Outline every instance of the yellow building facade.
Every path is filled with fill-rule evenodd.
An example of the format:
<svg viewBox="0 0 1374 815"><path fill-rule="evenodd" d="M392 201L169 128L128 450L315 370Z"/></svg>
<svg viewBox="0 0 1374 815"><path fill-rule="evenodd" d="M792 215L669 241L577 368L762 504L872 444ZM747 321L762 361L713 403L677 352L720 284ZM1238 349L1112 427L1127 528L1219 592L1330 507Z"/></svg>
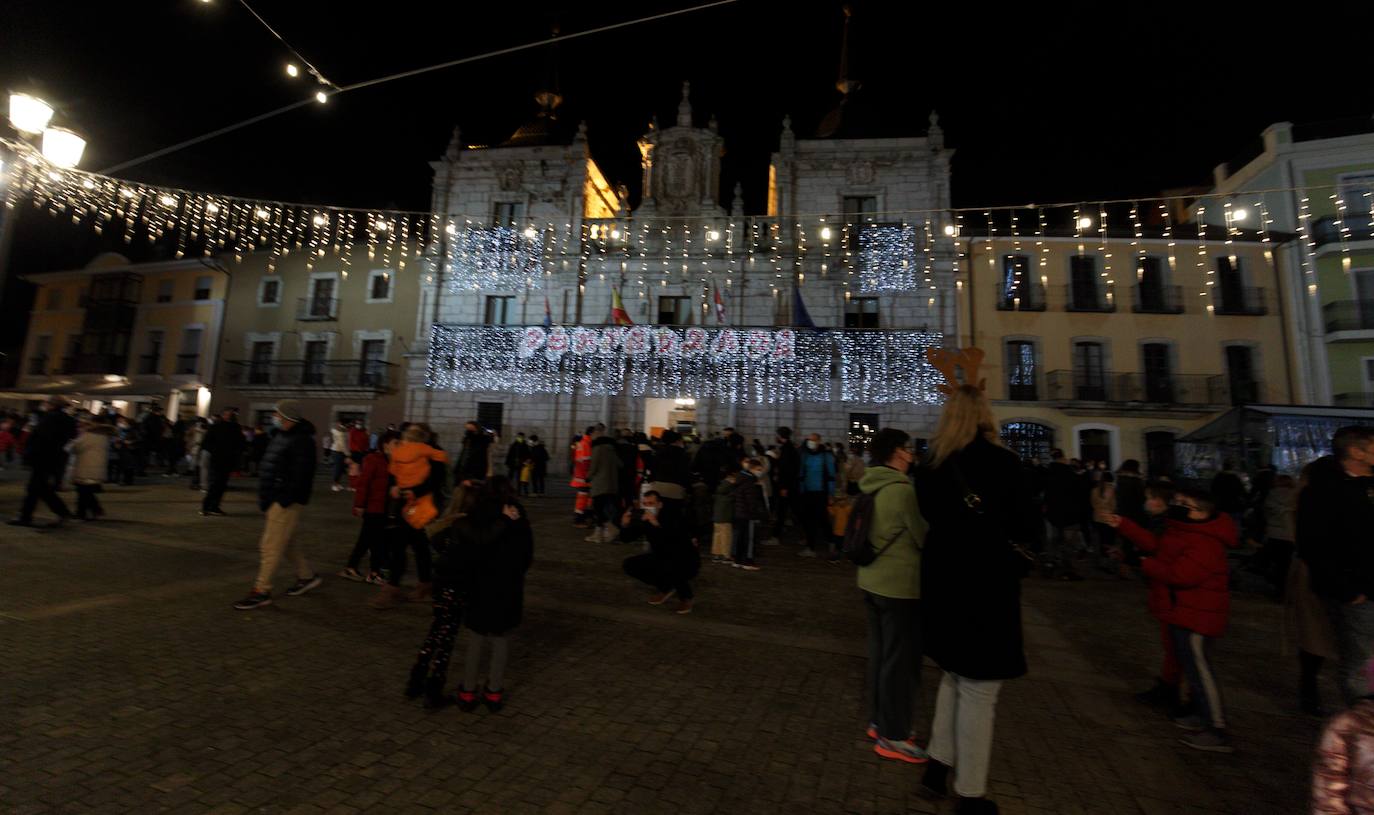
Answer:
<svg viewBox="0 0 1374 815"><path fill-rule="evenodd" d="M1203 241L1161 237L1152 237L1059 236L971 238L964 240L957 284L960 342L985 349L984 376L1003 438L1022 456L1045 460L1055 447L1071 458L1103 461L1113 468L1132 458L1157 476L1176 470L1175 440L1239 404L1292 404L1294 393L1274 245L1259 238Z"/></svg>
<svg viewBox="0 0 1374 815"><path fill-rule="evenodd" d="M425 344L415 340L421 315L423 282L432 264L414 257L414 249L377 247L371 254L365 244L311 258L308 252L292 252L274 261L266 252L248 255L238 262L228 259L233 280L228 299L227 319L218 351L219 362L212 408L239 407L243 424L268 423L276 401L289 397L300 401L306 417L323 433L337 420L362 420L372 429L405 420L403 355Z"/></svg>
<svg viewBox="0 0 1374 815"><path fill-rule="evenodd" d="M54 394L69 396L90 409L112 404L119 412L134 416L142 406L155 403L172 415L207 415L230 276L218 260L186 260L132 264L120 255L108 252L81 269L30 276L36 291L15 391L5 395L11 404L29 402Z"/></svg>

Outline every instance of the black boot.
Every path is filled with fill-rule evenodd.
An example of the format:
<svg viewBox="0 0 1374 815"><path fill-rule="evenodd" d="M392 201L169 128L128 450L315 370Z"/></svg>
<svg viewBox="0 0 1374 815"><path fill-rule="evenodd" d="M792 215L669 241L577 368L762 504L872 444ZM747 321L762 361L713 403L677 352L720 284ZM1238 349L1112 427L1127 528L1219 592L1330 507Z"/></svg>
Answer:
<svg viewBox="0 0 1374 815"><path fill-rule="evenodd" d="M955 808L956 815L998 815L999 810L995 802L983 797L964 797L960 796Z"/></svg>
<svg viewBox="0 0 1374 815"><path fill-rule="evenodd" d="M440 677L430 677L425 682L425 697L424 706L428 709L438 709L443 707L451 700L443 693L444 678Z"/></svg>
<svg viewBox="0 0 1374 815"><path fill-rule="evenodd" d="M942 799L948 795L948 779L950 766L931 759L926 767L919 790L920 794L929 799Z"/></svg>
<svg viewBox="0 0 1374 815"><path fill-rule="evenodd" d="M411 699L418 698L424 691L424 687L428 666L422 663L418 663L412 667L405 691L406 698Z"/></svg>

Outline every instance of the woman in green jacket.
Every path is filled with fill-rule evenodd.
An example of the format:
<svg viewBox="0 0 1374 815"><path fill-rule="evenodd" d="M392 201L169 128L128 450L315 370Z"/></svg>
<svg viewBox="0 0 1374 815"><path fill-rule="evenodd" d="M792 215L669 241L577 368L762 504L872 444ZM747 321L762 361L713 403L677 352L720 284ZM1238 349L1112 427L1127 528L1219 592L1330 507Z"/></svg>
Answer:
<svg viewBox="0 0 1374 815"><path fill-rule="evenodd" d="M880 757L917 764L927 761L927 753L912 740L914 702L919 680L921 654L920 589L921 550L926 528L908 472L915 458L908 433L888 427L879 431L870 446L870 465L859 482L860 492L873 496L873 517L869 541L877 556L871 564L858 568L858 587L864 591L868 622L869 659L867 677L871 716L867 735L875 741L875 751Z"/></svg>

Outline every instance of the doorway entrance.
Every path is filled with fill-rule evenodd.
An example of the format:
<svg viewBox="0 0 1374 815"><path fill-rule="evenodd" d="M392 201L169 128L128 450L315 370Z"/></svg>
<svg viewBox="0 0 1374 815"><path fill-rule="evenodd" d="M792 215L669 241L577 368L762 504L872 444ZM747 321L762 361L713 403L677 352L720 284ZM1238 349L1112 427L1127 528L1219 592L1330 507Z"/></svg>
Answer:
<svg viewBox="0 0 1374 815"><path fill-rule="evenodd" d="M643 431L652 437L656 437L664 431L670 429L684 435L695 434L697 426L695 400L689 397L678 398L644 398L644 416Z"/></svg>
<svg viewBox="0 0 1374 815"><path fill-rule="evenodd" d="M1081 429L1078 434L1079 448L1079 459L1085 463L1096 461L1105 462L1108 466L1112 466L1111 434L1105 429Z"/></svg>

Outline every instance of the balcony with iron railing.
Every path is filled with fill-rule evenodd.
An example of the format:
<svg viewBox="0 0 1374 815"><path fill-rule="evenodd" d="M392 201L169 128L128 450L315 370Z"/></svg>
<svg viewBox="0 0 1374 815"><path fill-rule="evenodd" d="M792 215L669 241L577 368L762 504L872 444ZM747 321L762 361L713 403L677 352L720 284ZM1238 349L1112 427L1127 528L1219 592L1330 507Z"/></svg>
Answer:
<svg viewBox="0 0 1374 815"><path fill-rule="evenodd" d="M998 285L997 294L996 309L1000 311L1018 311L1041 312L1046 310L1046 287L1037 283L1023 283L1015 287L1009 289L1005 286Z"/></svg>
<svg viewBox="0 0 1374 815"><path fill-rule="evenodd" d="M1327 303L1323 307L1323 322L1327 333L1347 331L1365 331L1374 330L1374 300L1347 300Z"/></svg>
<svg viewBox="0 0 1374 815"><path fill-rule="evenodd" d="M1265 289L1257 287L1234 287L1219 285L1212 288L1214 313L1218 315L1249 316L1264 316L1267 312Z"/></svg>
<svg viewBox="0 0 1374 815"><path fill-rule="evenodd" d="M1153 405L1187 407L1213 407L1229 404L1231 400L1226 377L1221 375L1157 374L1056 370L1046 374L1047 400L1072 404L1076 402L1128 405Z"/></svg>
<svg viewBox="0 0 1374 815"><path fill-rule="evenodd" d="M128 368L128 356L123 354L79 354L74 356L63 358L61 372L67 374L83 374L126 375Z"/></svg>
<svg viewBox="0 0 1374 815"><path fill-rule="evenodd" d="M1085 312L1110 313L1116 310L1114 286L1107 284L1087 286L1070 284L1062 287L1066 311L1073 312Z"/></svg>
<svg viewBox="0 0 1374 815"><path fill-rule="evenodd" d="M1333 398L1333 405L1337 407L1374 408L1374 393L1368 392L1350 392L1335 394Z"/></svg>
<svg viewBox="0 0 1374 815"><path fill-rule="evenodd" d="M1347 211L1344 217L1328 216L1312 221L1310 233L1314 246L1319 249L1325 246L1341 242L1343 234L1346 242L1367 241L1374 241L1374 223L1372 223L1367 200L1358 202L1347 202Z"/></svg>
<svg viewBox="0 0 1374 815"><path fill-rule="evenodd" d="M316 297L298 298L297 304L296 319L303 321L332 321L338 319L339 299L335 298Z"/></svg>
<svg viewBox="0 0 1374 815"><path fill-rule="evenodd" d="M199 373L199 365L200 355L197 353L188 354L185 353L176 355L175 363L174 374L179 375L193 375Z"/></svg>
<svg viewBox="0 0 1374 815"><path fill-rule="evenodd" d="M238 360L226 362L226 384L232 387L283 390L319 388L323 389L385 391L393 389L396 365L382 360L307 360L269 361Z"/></svg>
<svg viewBox="0 0 1374 815"><path fill-rule="evenodd" d="M1152 314L1181 314L1184 310L1184 302L1182 286L1150 286L1137 284L1133 287L1133 298L1132 309L1133 313Z"/></svg>

